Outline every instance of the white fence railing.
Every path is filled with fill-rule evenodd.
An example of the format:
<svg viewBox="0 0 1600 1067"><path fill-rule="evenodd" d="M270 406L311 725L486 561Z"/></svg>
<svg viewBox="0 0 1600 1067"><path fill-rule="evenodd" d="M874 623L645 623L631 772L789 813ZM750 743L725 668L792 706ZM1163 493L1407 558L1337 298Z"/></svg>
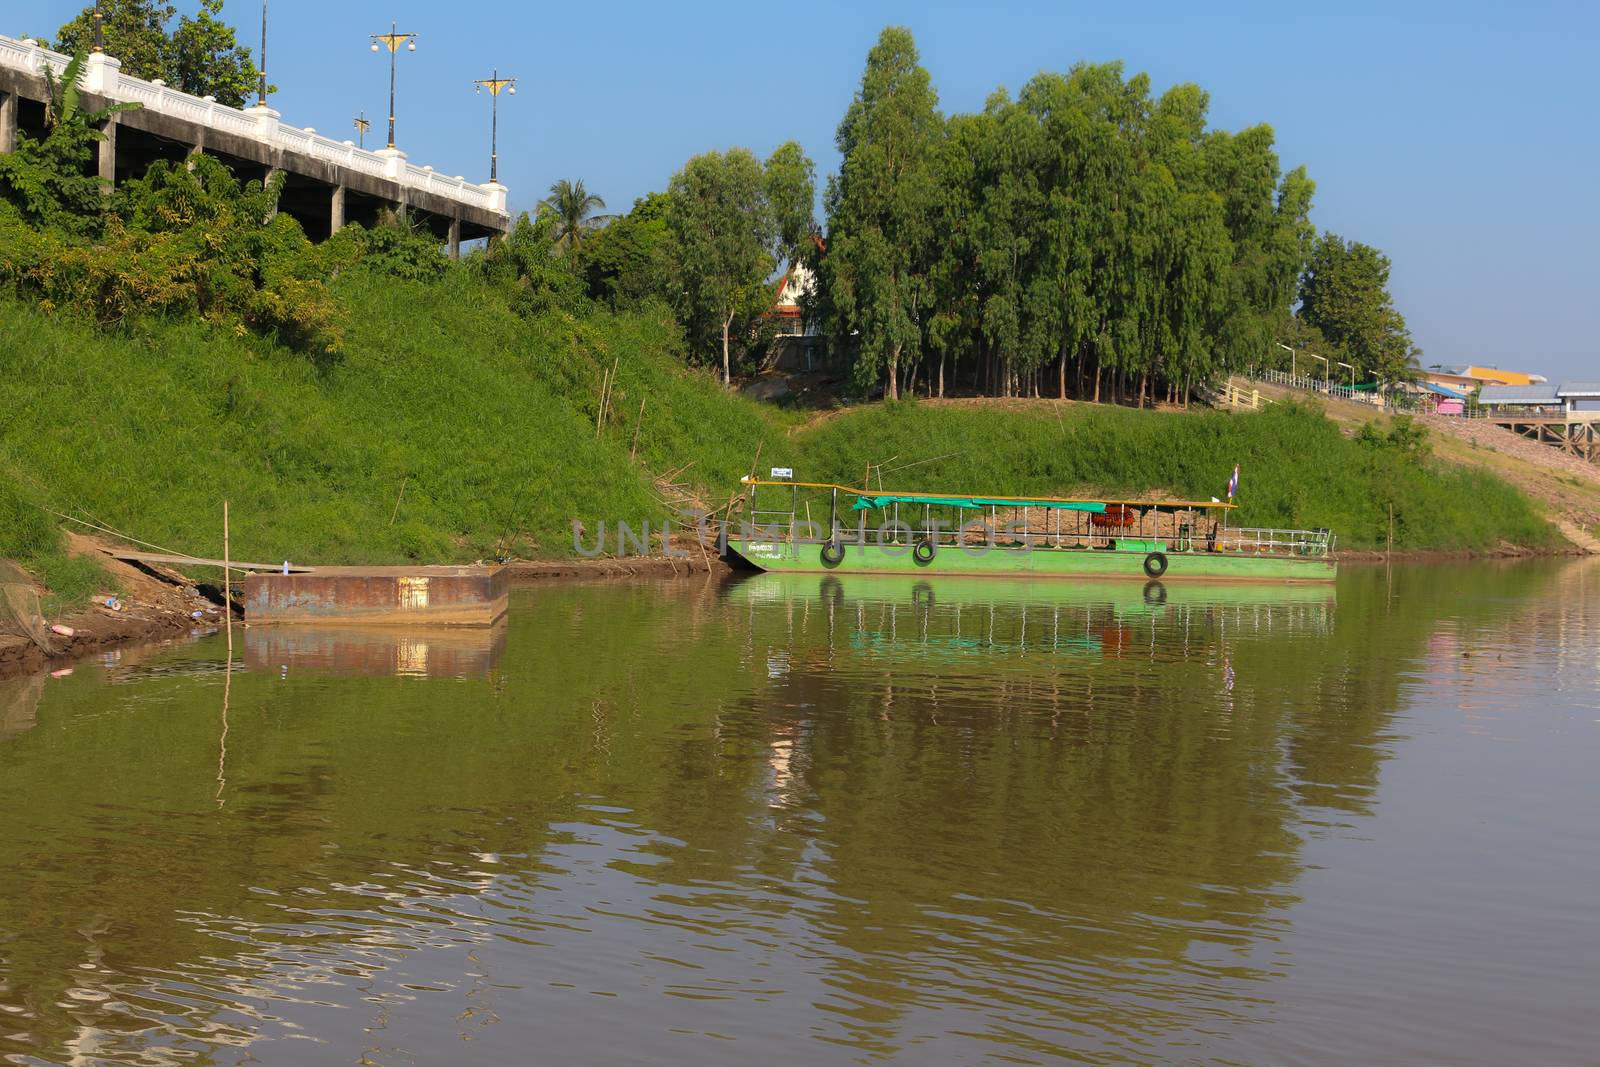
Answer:
<svg viewBox="0 0 1600 1067"><path fill-rule="evenodd" d="M247 137L284 150L335 163L361 173L394 181L404 187L439 196L479 209L506 216L508 189L496 183L477 185L460 176L448 176L408 163L403 152L365 150L348 141L337 141L306 129L281 124L279 113L269 108L238 109L173 89L159 81L148 81L122 74L119 60L103 54L90 54L81 83L86 90L118 103L137 103L145 109L236 136ZM0 64L38 77L48 68L60 76L71 58L24 40L0 36Z"/></svg>

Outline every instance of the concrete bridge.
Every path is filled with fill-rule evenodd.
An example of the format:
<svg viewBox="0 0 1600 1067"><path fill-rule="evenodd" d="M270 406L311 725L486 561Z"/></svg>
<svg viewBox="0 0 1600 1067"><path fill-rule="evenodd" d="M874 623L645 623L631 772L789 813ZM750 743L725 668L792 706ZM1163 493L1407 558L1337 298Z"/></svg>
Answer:
<svg viewBox="0 0 1600 1067"><path fill-rule="evenodd" d="M99 176L109 184L140 175L156 159L180 161L199 151L220 159L242 180L264 179L279 172L287 174L279 209L297 219L313 242L323 240L351 221L370 225L388 211L418 218L458 256L460 242L508 231L507 188L497 183L477 184L410 164L400 150L367 150L283 123L278 112L268 107L237 109L122 73L118 59L98 52L89 55L80 85L85 108L95 111L115 103L136 103L142 106L111 117L97 162ZM40 137L45 132L46 68L60 75L71 58L26 41L0 36L0 153L14 150L18 129Z"/></svg>

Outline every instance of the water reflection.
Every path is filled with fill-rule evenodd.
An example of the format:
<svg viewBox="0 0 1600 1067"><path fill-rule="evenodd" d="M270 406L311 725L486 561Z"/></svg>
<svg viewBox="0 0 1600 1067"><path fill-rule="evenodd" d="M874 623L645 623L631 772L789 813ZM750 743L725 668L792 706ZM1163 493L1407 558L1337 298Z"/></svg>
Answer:
<svg viewBox="0 0 1600 1067"><path fill-rule="evenodd" d="M1595 678L1596 615L1566 571L1484 569L1458 574L1440 569L1347 575L1337 591L1069 585L778 578L731 585L550 586L517 594L507 629L428 649L426 668L391 635L249 630L246 672L180 670L182 663L220 665L219 641L167 651L164 670L85 669L44 691L33 726L0 741L0 1053L113 1062L508 1062L535 1047L553 1062L648 1060L846 1062L1272 1060L1248 1035L1278 1026L1280 988L1304 963L1283 948L1304 908L1308 842L1370 819L1403 716L1443 676L1453 698L1492 703L1479 678L1534 678L1554 641L1577 648L1557 685ZM1509 665L1494 673L1461 668L1481 656Z"/></svg>
<svg viewBox="0 0 1600 1067"><path fill-rule="evenodd" d="M416 628L409 629L344 627L254 626L244 632L244 663L250 669L283 671L304 669L362 675L425 678L482 676L494 668L505 650L507 627L503 617L490 627Z"/></svg>
<svg viewBox="0 0 1600 1067"><path fill-rule="evenodd" d="M9 679L0 679L0 741L30 729L35 725L38 702L44 687L46 674L39 673L31 676Z"/></svg>

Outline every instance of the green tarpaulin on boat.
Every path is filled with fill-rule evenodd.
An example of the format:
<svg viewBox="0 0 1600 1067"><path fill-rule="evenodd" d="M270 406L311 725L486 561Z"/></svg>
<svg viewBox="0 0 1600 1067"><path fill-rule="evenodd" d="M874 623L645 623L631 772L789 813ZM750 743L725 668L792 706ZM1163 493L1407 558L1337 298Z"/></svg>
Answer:
<svg viewBox="0 0 1600 1067"><path fill-rule="evenodd" d="M1015 499L972 497L911 495L866 495L857 497L851 510L866 510L879 508L892 504L923 504L963 508L1002 507L1036 507L1102 514L1106 511L1106 504L1097 502L1075 502L1039 499Z"/></svg>

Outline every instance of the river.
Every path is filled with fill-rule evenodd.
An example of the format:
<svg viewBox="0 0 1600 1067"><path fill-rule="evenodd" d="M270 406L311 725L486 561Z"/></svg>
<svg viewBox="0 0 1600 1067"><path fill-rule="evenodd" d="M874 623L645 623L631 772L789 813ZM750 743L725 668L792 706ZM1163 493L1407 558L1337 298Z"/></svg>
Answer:
<svg viewBox="0 0 1600 1067"><path fill-rule="evenodd" d="M1283 589L761 576L731 583L551 584L517 591L505 624L479 632L240 630L231 669L221 637L108 654L63 676L0 681L0 1056L17 1063L198 1064L625 1063L1593 1063L1600 1052L1600 568L1589 562L1348 567L1336 587Z"/></svg>

